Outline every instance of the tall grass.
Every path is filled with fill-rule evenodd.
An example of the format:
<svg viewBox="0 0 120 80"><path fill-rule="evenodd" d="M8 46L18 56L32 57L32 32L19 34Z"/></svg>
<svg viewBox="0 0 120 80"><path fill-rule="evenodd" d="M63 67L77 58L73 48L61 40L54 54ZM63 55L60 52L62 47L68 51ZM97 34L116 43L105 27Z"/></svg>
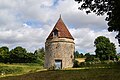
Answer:
<svg viewBox="0 0 120 80"><path fill-rule="evenodd" d="M41 65L33 63L29 63L15 64L6 64L0 63L0 77L11 76L20 75L28 73L35 72L42 69L43 67Z"/></svg>
<svg viewBox="0 0 120 80"><path fill-rule="evenodd" d="M82 70L66 70L50 71L45 71L39 72L28 74L23 75L19 76L9 77L1 78L0 80L120 80L120 70L116 69L86 69Z"/></svg>
<svg viewBox="0 0 120 80"><path fill-rule="evenodd" d="M9 77L0 78L0 80L120 80L120 63L117 63L113 65L112 64L111 68L93 68L87 69L71 70L65 70L49 71L43 71L32 73L19 76Z"/></svg>

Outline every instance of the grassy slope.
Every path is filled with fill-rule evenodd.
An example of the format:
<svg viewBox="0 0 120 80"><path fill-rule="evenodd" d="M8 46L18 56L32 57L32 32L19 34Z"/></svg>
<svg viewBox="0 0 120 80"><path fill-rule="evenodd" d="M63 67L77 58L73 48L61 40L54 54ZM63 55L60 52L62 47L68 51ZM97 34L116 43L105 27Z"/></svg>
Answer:
<svg viewBox="0 0 120 80"><path fill-rule="evenodd" d="M0 80L120 80L120 69L116 68L112 68L114 69L92 69L76 70L62 70L58 71L60 70L56 71L42 71L34 73L27 74L19 76L9 77L1 78Z"/></svg>
<svg viewBox="0 0 120 80"><path fill-rule="evenodd" d="M33 63L25 64L6 64L0 63L0 77L11 76L20 75L32 72L35 72L41 69L43 69L41 68L43 67L38 64L31 64ZM2 76L2 74L3 74L3 75Z"/></svg>
<svg viewBox="0 0 120 80"><path fill-rule="evenodd" d="M23 67L25 71L26 73L26 71L31 72L35 72L33 73L28 73L23 75L15 76L6 77L0 78L0 80L120 80L120 64L111 65L111 68L93 68L95 67L91 68L89 66L89 69L77 69L79 68L75 69L75 68L71 70L66 70L50 71L42 71L36 72L36 70L40 70L40 68L38 69L39 66L36 65L36 67L33 63L33 65L25 64L27 65L23 64L25 65L17 65ZM16 68L16 65L8 65L11 66L15 66Z"/></svg>

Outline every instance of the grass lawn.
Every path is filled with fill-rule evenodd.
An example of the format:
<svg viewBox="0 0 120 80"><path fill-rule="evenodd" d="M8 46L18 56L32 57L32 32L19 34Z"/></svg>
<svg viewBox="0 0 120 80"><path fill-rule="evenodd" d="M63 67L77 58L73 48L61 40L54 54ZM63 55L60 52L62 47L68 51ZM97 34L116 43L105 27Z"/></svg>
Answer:
<svg viewBox="0 0 120 80"><path fill-rule="evenodd" d="M0 77L12 76L21 75L23 74L36 72L44 68L38 64L33 63L19 64L6 64L0 63Z"/></svg>
<svg viewBox="0 0 120 80"><path fill-rule="evenodd" d="M5 76L0 78L0 80L120 80L120 63L118 64L109 65L107 65L111 67L106 67L106 65L102 65L105 66L104 68L100 67L100 68L92 66L90 67L84 68L86 67L78 68L73 68L72 70L72 68L64 70L47 71L38 71L44 69L37 64L9 64L11 65L7 64L1 64L0 67L0 71L2 70L6 72ZM11 77L10 75L9 77L10 73L12 73ZM22 75L17 75L19 74L24 74ZM101 65L96 65L99 66ZM25 74L26 73L28 74Z"/></svg>
<svg viewBox="0 0 120 80"><path fill-rule="evenodd" d="M117 68L113 68L109 69L111 68L104 69L100 69L94 68L96 69L89 69L73 70L66 70L50 71L43 71L32 73L27 74L18 76L8 77L0 78L0 80L120 80L120 67L119 69Z"/></svg>

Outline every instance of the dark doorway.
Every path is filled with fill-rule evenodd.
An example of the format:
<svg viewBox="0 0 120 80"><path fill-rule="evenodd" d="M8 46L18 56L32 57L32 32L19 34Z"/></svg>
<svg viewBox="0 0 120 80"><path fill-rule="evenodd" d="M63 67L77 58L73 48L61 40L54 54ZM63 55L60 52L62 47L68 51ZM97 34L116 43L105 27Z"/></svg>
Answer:
<svg viewBox="0 0 120 80"><path fill-rule="evenodd" d="M62 60L55 60L55 69L62 69Z"/></svg>

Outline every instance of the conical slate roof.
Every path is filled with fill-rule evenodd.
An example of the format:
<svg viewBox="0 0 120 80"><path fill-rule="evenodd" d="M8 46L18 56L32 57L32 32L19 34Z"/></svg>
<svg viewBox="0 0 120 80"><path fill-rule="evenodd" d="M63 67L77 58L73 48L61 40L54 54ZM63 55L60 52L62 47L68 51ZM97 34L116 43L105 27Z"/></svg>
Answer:
<svg viewBox="0 0 120 80"><path fill-rule="evenodd" d="M60 17L53 29L47 39L52 39L53 37L53 33L56 29L58 32L58 38L66 38L73 39L74 41L74 39L70 33L66 26L61 18L62 17Z"/></svg>

